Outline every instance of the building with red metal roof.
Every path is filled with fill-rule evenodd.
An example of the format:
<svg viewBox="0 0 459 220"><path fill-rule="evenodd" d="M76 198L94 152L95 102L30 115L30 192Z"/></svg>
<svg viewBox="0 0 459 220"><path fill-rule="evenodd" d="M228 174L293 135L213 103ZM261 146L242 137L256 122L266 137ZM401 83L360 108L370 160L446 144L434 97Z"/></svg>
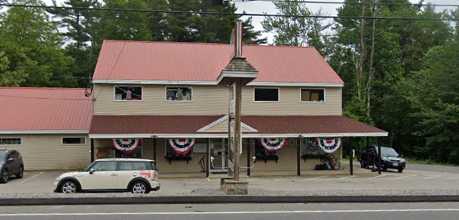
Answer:
<svg viewBox="0 0 459 220"><path fill-rule="evenodd" d="M93 77L93 89L87 98L83 89L45 88L0 88L0 101L5 104L0 107L0 146L17 149L23 152L28 169L68 169L85 166L91 160L110 157L138 157L154 159L163 174L186 176L207 176L217 173L227 173L230 162L228 156L228 116L233 104L231 88L220 83L221 76L249 76L255 78L242 89L242 156L247 158L241 165L247 167L247 176L273 174L298 175L311 171L322 163L338 162L329 168L343 170L339 163L342 153L342 138L387 136L387 132L349 118L342 116L342 94L343 81L314 48L302 47L247 45L241 46L242 56L236 58L233 45L227 44L105 40L102 46Z"/></svg>

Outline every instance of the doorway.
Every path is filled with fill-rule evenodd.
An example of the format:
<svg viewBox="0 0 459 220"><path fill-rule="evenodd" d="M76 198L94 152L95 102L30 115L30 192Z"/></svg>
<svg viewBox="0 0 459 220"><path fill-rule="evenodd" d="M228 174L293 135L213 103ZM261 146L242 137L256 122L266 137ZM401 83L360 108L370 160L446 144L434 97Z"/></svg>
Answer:
<svg viewBox="0 0 459 220"><path fill-rule="evenodd" d="M228 149L224 139L213 139L210 144L210 168L209 166L210 173L214 174L227 173L228 171Z"/></svg>

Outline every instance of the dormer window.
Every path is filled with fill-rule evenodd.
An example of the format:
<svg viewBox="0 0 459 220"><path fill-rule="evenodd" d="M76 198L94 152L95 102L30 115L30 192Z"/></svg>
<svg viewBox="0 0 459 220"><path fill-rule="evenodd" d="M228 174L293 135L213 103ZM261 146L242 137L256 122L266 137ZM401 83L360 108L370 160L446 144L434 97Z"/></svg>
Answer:
<svg viewBox="0 0 459 220"><path fill-rule="evenodd" d="M191 87L167 87L166 90L166 99L169 101L191 101L192 99L192 91Z"/></svg>
<svg viewBox="0 0 459 220"><path fill-rule="evenodd" d="M129 101L133 100L134 101L138 101L142 100L142 87L140 86L115 86L114 89L114 100L119 101Z"/></svg>

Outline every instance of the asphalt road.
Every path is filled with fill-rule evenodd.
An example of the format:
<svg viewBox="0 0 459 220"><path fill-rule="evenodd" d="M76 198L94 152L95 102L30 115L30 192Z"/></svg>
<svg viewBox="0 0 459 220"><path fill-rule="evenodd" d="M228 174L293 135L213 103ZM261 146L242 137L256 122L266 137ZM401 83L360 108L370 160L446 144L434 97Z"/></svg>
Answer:
<svg viewBox="0 0 459 220"><path fill-rule="evenodd" d="M6 206L0 207L0 220L50 220L61 219L84 220L150 220L154 219L169 220L196 220L201 219L205 220L216 219L220 220L249 219L264 219L268 220L287 219L297 219L332 220L336 219L345 220L368 219L377 220L382 219L386 220L390 219L405 220L446 220L459 218L459 203L338 203L318 203L314 204L225 204L215 205L211 204L193 205L131 205L67 206L23 206L19 207L11 206Z"/></svg>

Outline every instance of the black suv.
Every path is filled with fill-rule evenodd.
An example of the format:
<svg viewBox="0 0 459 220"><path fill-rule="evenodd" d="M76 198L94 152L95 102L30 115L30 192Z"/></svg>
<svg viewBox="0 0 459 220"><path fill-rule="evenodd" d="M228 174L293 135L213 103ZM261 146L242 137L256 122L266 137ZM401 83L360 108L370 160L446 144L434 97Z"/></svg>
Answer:
<svg viewBox="0 0 459 220"><path fill-rule="evenodd" d="M7 183L10 177L14 175L14 176L18 178L22 178L23 176L24 166L23 162L22 157L18 151L14 150L1 150L0 148L0 183Z"/></svg>
<svg viewBox="0 0 459 220"><path fill-rule="evenodd" d="M381 153L382 151L381 159L381 163L378 163L378 146L372 145L366 149L361 152L359 157L360 163L362 168L373 168L375 169L379 167L385 171L388 169L395 169L402 173L406 166L406 160L399 155L393 148L381 146Z"/></svg>

